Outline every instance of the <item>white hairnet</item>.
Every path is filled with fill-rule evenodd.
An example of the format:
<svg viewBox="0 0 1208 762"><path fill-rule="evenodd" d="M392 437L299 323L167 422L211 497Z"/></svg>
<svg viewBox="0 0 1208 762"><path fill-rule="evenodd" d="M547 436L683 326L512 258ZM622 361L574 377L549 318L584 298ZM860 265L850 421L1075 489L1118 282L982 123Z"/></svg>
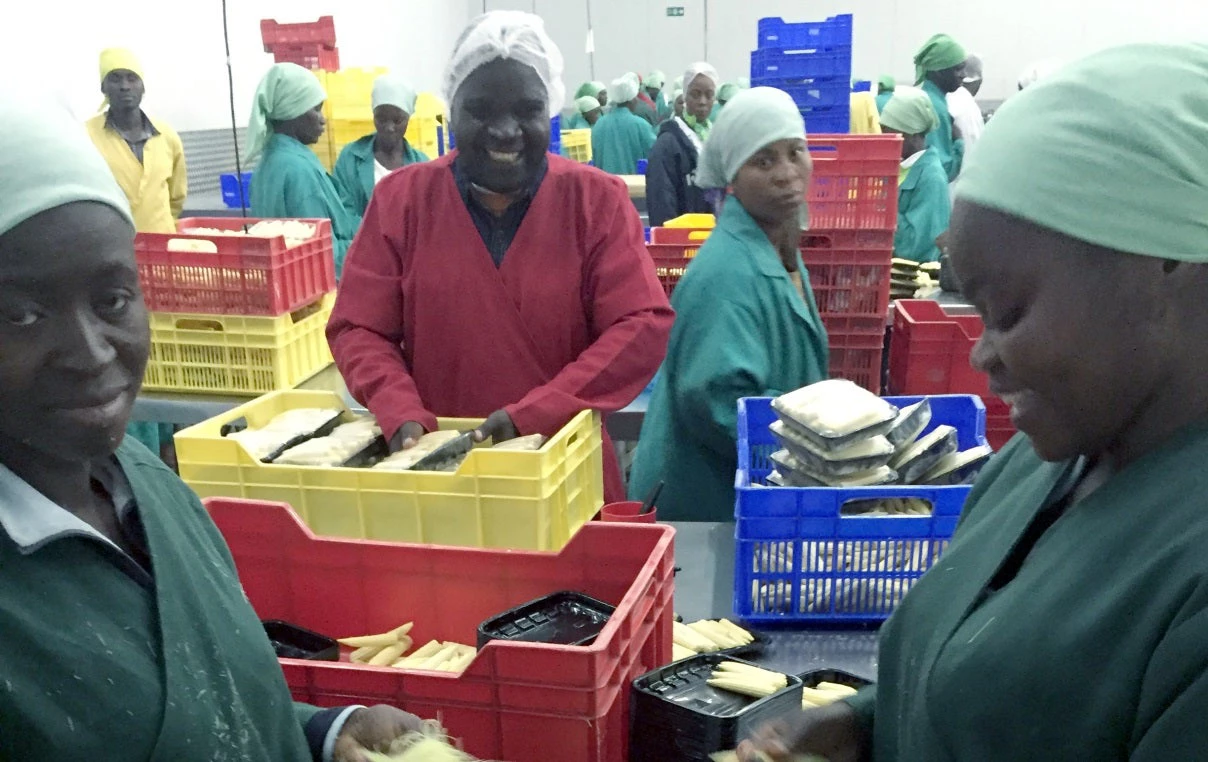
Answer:
<svg viewBox="0 0 1208 762"><path fill-rule="evenodd" d="M43 94L15 90L0 87L0 135L4 135L4 150L0 152L0 197L5 201L0 207L0 236L37 214L74 202L91 201L108 205L133 224L127 198L82 125L66 109Z"/></svg>
<svg viewBox="0 0 1208 762"><path fill-rule="evenodd" d="M446 71L444 92L451 106L458 91L467 78L481 66L499 59L513 59L534 69L546 87L551 118L559 114L565 99L565 90L562 78L564 62L560 51L546 32L543 20L534 14L517 11L492 11L471 21L456 43Z"/></svg>
<svg viewBox="0 0 1208 762"><path fill-rule="evenodd" d="M379 106L386 105L394 106L412 116L415 112L417 97L417 92L411 85L400 77L392 75L383 75L375 80L372 91L372 107L375 111Z"/></svg>
<svg viewBox="0 0 1208 762"><path fill-rule="evenodd" d="M586 114L602 107L600 103L594 96L584 96L577 99L575 103L578 113L582 114Z"/></svg>
<svg viewBox="0 0 1208 762"><path fill-rule="evenodd" d="M713 66L705 62L696 62L684 74L681 81L681 91L686 93L689 89L692 81L698 76L703 75L710 79L714 85L715 91L719 88L721 83L719 74Z"/></svg>
<svg viewBox="0 0 1208 762"><path fill-rule="evenodd" d="M635 82L633 76L626 75L618 79L614 80L608 89L608 99L610 103L617 105L628 103L638 97L639 89L639 84Z"/></svg>
<svg viewBox="0 0 1208 762"><path fill-rule="evenodd" d="M781 90L769 87L758 87L740 92L723 109L712 129L700 155L697 173L697 184L702 188L724 188L731 184L741 168L749 159L766 146L781 140L795 138L806 139L806 132L802 116L791 96Z"/></svg>

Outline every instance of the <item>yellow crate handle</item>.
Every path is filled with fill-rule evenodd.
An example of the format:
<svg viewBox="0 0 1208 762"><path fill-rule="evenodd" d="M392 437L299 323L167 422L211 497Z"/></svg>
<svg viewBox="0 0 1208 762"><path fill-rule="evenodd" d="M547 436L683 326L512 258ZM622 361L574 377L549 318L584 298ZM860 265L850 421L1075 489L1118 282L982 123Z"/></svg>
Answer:
<svg viewBox="0 0 1208 762"><path fill-rule="evenodd" d="M187 330L217 332L225 332L225 327L219 320L211 320L196 318L183 318L175 321L175 326L177 330Z"/></svg>

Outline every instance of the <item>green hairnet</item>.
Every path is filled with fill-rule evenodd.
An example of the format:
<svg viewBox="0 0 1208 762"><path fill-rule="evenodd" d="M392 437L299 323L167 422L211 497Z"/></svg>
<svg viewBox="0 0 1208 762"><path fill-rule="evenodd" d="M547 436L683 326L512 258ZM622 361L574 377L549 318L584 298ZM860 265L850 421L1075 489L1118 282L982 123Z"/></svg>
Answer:
<svg viewBox="0 0 1208 762"><path fill-rule="evenodd" d="M928 72L941 71L957 66L964 62L967 57L966 50L947 34L936 34L928 40L916 54L914 58L914 62L916 69L916 84L923 82Z"/></svg>
<svg viewBox="0 0 1208 762"><path fill-rule="evenodd" d="M586 114L597 109L601 108L601 104L594 96L586 95L576 99L576 108L579 114Z"/></svg>
<svg viewBox="0 0 1208 762"><path fill-rule="evenodd" d="M736 83L740 89L744 90L750 88L750 82L749 78L745 77L739 77L736 81Z"/></svg>
<svg viewBox="0 0 1208 762"><path fill-rule="evenodd" d="M272 66L260 81L255 94L248 127L249 159L258 156L267 144L272 131L271 121L291 121L326 101L326 93L316 77L311 71L292 63L279 63Z"/></svg>
<svg viewBox="0 0 1208 762"><path fill-rule="evenodd" d="M742 89L736 82L727 82L721 86L717 94L717 100L724 102L728 104Z"/></svg>
<svg viewBox="0 0 1208 762"><path fill-rule="evenodd" d="M890 75L883 75L877 78L878 87L886 91L893 92L896 87L896 81L894 77Z"/></svg>
<svg viewBox="0 0 1208 762"><path fill-rule="evenodd" d="M373 85L371 103L374 110L383 105L389 105L397 107L409 115L414 114L418 95L414 88L407 82L400 77L392 75L383 75L375 80Z"/></svg>
<svg viewBox="0 0 1208 762"><path fill-rule="evenodd" d="M651 72L643 81L644 86L661 90L665 87L666 81L666 76L661 70L656 70Z"/></svg>
<svg viewBox="0 0 1208 762"><path fill-rule="evenodd" d="M1208 46L1201 44L1133 44L1100 52L1057 71L1008 100L987 127L975 151L969 153L956 190L958 198L1014 215L1077 239L1124 252L1198 263L1208 263L1208 87Z"/></svg>
<svg viewBox="0 0 1208 762"><path fill-rule="evenodd" d="M604 83L596 81L583 83L575 94L576 101L580 97L589 96L596 97L600 93L605 91L607 87Z"/></svg>
<svg viewBox="0 0 1208 762"><path fill-rule="evenodd" d="M703 188L724 188L731 184L741 167L758 151L777 141L793 138L806 139L804 122L798 107L787 93L769 86L740 91L719 115L700 155L697 174L697 184Z"/></svg>
<svg viewBox="0 0 1208 762"><path fill-rule="evenodd" d="M880 125L907 135L923 135L935 129L939 123L938 116L929 96L919 88L911 87L897 87L880 114Z"/></svg>
<svg viewBox="0 0 1208 762"><path fill-rule="evenodd" d="M52 101L43 94L13 90L6 86L0 89L0 133L5 147L0 152L0 197L5 201L0 207L0 236L37 214L74 202L91 201L108 205L133 224L127 198L81 124L60 104Z"/></svg>

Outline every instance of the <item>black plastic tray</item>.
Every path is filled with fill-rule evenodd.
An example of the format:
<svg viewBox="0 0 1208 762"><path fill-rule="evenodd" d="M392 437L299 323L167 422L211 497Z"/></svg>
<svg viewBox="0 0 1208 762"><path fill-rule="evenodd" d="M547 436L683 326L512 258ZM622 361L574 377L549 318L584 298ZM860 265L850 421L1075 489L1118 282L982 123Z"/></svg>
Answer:
<svg viewBox="0 0 1208 762"><path fill-rule="evenodd" d="M278 658L285 658L311 660L337 661L339 657L339 643L334 639L280 620L266 620L261 622Z"/></svg>
<svg viewBox="0 0 1208 762"><path fill-rule="evenodd" d="M860 677L845 671L833 669L820 669L808 671L799 675L804 687L812 688L820 683L825 682L847 685L858 690L871 685L872 681Z"/></svg>
<svg viewBox="0 0 1208 762"><path fill-rule="evenodd" d="M477 645L480 650L491 640L508 640L578 646L590 645L603 628L616 609L610 605L575 591L561 591L529 602L487 620L478 626Z"/></svg>
<svg viewBox="0 0 1208 762"><path fill-rule="evenodd" d="M708 686L707 681L718 664L724 661L751 662L728 655L714 653L695 656L653 671L636 679L631 694L631 713L630 762L708 762L710 753L731 749L762 724L800 712L802 681L795 676L788 675L788 687L772 696L756 699Z"/></svg>

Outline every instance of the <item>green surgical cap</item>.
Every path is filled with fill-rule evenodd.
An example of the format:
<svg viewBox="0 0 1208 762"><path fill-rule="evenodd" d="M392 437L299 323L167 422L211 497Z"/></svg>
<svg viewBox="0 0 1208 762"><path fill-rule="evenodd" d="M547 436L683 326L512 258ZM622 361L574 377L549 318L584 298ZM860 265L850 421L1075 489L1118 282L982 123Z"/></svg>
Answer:
<svg viewBox="0 0 1208 762"><path fill-rule="evenodd" d="M326 101L326 93L316 77L311 71L292 63L279 63L272 66L260 81L255 94L248 129L249 159L258 156L267 144L272 131L271 122L292 120Z"/></svg>
<svg viewBox="0 0 1208 762"><path fill-rule="evenodd" d="M0 92L0 135L4 135L4 150L0 151L0 198L5 200L0 207L0 236L39 213L74 202L89 201L107 204L134 226L127 198L81 124L60 104L48 99L45 95L1 87Z"/></svg>
<svg viewBox="0 0 1208 762"><path fill-rule="evenodd" d="M379 106L388 105L397 107L410 116L415 113L417 94L416 90L406 81L400 77L392 75L384 75L374 80L371 99L372 109L376 110Z"/></svg>
<svg viewBox="0 0 1208 762"><path fill-rule="evenodd" d="M923 135L935 129L939 123L938 116L929 96L920 89L913 87L897 87L880 114L880 125L907 135Z"/></svg>
<svg viewBox="0 0 1208 762"><path fill-rule="evenodd" d="M941 71L954 67L964 62L967 58L967 54L963 47L946 34L936 34L928 40L916 54L914 60L916 71L916 84L923 82L928 72Z"/></svg>
<svg viewBox="0 0 1208 762"><path fill-rule="evenodd" d="M595 97L607 89L605 83L595 81L585 83L576 91L575 96L576 99L586 96L590 96Z"/></svg>
<svg viewBox="0 0 1208 762"><path fill-rule="evenodd" d="M666 81L666 76L662 71L656 70L650 73L645 79L643 83L645 87L651 87L660 90L664 88Z"/></svg>
<svg viewBox="0 0 1208 762"><path fill-rule="evenodd" d="M742 166L761 149L777 141L794 138L806 139L804 122L798 107L787 93L771 87L757 87L738 93L719 115L701 152L697 175L697 184L703 188L725 188L731 184Z"/></svg>
<svg viewBox="0 0 1208 762"><path fill-rule="evenodd" d="M974 151L969 153L956 190L958 198L1010 214L1082 241L1130 253L1208 264L1208 61L1208 46L1201 44L1135 44L1106 50L1063 68L1009 99L994 116Z"/></svg>
<svg viewBox="0 0 1208 762"><path fill-rule="evenodd" d="M895 90L896 86L896 81L894 77L890 75L882 75L876 80L879 87L891 92Z"/></svg>
<svg viewBox="0 0 1208 762"><path fill-rule="evenodd" d="M717 100L724 102L728 104L742 89L737 83L731 82L727 82L722 85L717 94Z"/></svg>

